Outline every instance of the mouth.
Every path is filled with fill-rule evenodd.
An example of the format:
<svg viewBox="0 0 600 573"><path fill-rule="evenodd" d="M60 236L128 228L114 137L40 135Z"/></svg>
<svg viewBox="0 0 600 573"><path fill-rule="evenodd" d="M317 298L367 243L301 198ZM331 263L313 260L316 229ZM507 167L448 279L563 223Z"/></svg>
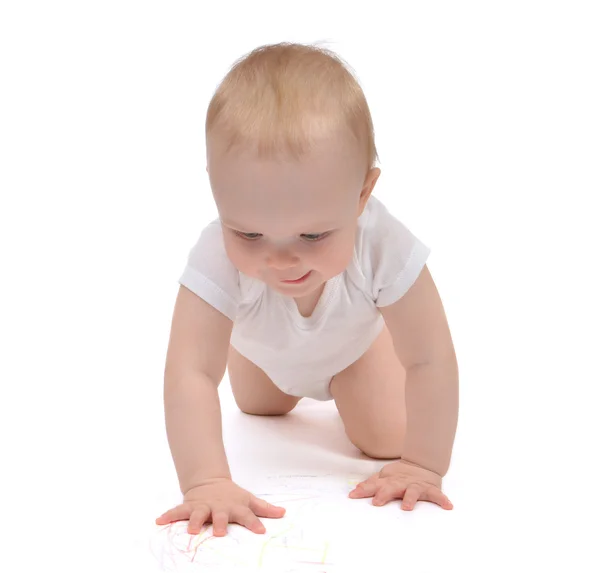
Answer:
<svg viewBox="0 0 600 573"><path fill-rule="evenodd" d="M280 282L287 284L298 284L303 282L308 278L312 271L310 271L298 279L290 280L283 280Z"/></svg>

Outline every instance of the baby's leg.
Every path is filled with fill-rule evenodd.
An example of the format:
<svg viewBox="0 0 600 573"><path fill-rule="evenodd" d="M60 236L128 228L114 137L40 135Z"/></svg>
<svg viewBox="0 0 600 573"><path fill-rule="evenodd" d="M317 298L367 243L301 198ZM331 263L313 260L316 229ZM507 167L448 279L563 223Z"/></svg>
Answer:
<svg viewBox="0 0 600 573"><path fill-rule="evenodd" d="M234 397L240 410L248 414L259 415L282 415L288 413L294 408L301 398L289 395L280 390L261 369L238 352L230 344L229 351L227 369Z"/></svg>
<svg viewBox="0 0 600 573"><path fill-rule="evenodd" d="M344 424L346 433L353 444L367 455L374 458L390 459L401 458L406 426L405 385L405 370L397 357L389 331L385 325L382 332L368 350L354 363L333 378L330 385L330 390Z"/></svg>

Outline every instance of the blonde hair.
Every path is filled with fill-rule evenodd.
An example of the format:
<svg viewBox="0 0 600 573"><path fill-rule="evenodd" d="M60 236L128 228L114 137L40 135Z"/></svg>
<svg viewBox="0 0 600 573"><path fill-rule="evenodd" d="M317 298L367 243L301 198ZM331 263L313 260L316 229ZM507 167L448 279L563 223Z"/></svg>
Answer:
<svg viewBox="0 0 600 573"><path fill-rule="evenodd" d="M206 121L206 136L215 129L224 134L226 153L238 144L256 150L260 158L274 157L283 151L298 160L311 150L312 144L347 127L364 150L367 169L371 169L379 158L374 141L374 130L370 111L362 89L350 69L339 56L328 49L311 45L284 42L258 47L235 62L216 90L208 107Z"/></svg>

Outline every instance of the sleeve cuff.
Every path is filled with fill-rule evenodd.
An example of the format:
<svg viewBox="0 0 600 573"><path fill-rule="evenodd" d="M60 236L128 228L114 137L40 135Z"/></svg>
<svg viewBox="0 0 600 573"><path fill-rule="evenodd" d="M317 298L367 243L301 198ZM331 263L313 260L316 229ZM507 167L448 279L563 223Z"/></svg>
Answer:
<svg viewBox="0 0 600 573"><path fill-rule="evenodd" d="M391 305L402 297L410 288L414 283L418 277L426 263L431 251L424 243L417 241L406 264L403 269L392 284L379 292L376 302L376 307L383 307Z"/></svg>
<svg viewBox="0 0 600 573"><path fill-rule="evenodd" d="M237 313L238 305L231 297L214 283L188 265L185 269L178 282L193 292L231 320L234 321Z"/></svg>

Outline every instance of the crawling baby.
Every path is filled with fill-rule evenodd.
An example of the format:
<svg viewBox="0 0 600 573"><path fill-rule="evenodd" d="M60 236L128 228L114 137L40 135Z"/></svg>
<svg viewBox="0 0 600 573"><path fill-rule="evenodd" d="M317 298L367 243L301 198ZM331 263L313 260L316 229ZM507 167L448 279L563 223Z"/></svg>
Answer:
<svg viewBox="0 0 600 573"><path fill-rule="evenodd" d="M214 536L224 536L231 521L260 534L266 530L258 517L281 518L286 510L263 501L233 482L223 444L218 387L227 369L237 406L247 414L263 416L286 415L304 396L319 400L334 400L349 440L368 457L393 460L349 493L350 498L372 497L375 506L402 498L401 508L411 510L419 500L432 502L447 510L453 507L440 485L449 466L458 418L458 366L441 299L426 264L430 250L372 194L380 174L371 115L363 91L343 60L332 51L311 45L284 43L259 47L236 62L219 85L209 105L206 120L207 173L219 217L202 229L187 258L174 309L164 375L164 403L167 435L184 501L158 518L157 525L189 519L188 533L198 533L205 522L212 522Z"/></svg>

